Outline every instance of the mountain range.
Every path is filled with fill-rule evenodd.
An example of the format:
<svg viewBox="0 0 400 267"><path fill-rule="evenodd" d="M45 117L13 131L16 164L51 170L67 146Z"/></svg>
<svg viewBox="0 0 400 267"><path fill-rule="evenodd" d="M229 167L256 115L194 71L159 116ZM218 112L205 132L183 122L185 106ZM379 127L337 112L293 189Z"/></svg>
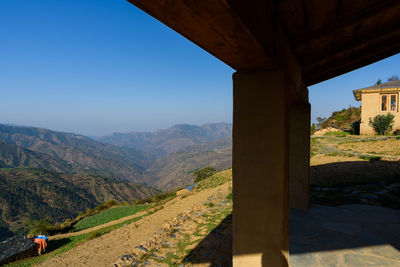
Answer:
<svg viewBox="0 0 400 267"><path fill-rule="evenodd" d="M0 124L0 152L0 165L13 167L30 166L29 162L37 162L33 166L45 167L47 169L69 173L79 173L100 175L118 180L131 181L137 181L137 178L142 176L145 170L153 160L151 156L143 152L136 150L98 142L82 135L52 131L47 129L30 127L23 127L3 125Z"/></svg>
<svg viewBox="0 0 400 267"><path fill-rule="evenodd" d="M152 132L141 132L119 133L114 133L111 135L95 138L99 141L123 147L132 148L146 152L157 158L163 157L170 153L173 153L191 145L216 141L222 139L231 138L232 134L232 125L227 123L212 123L199 126L184 124L175 125L167 129L163 129Z"/></svg>
<svg viewBox="0 0 400 267"><path fill-rule="evenodd" d="M122 147L126 147L145 152L148 156L149 154L153 160L150 166L146 169L141 177L142 182L166 191L181 187L189 183L193 180L193 172L198 169L207 166L212 166L219 170L225 169L232 166L232 124L224 123L210 123L199 126L183 124L175 125L167 129L163 129L152 132L113 133L112 135L104 136L96 138L96 140Z"/></svg>
<svg viewBox="0 0 400 267"><path fill-rule="evenodd" d="M220 140L211 142L192 145L170 154L156 160L149 169L145 171L144 180L148 183L167 191L189 184L193 181L193 172L202 167L211 166L219 170L223 170L232 166L232 137Z"/></svg>
<svg viewBox="0 0 400 267"><path fill-rule="evenodd" d="M187 125L176 125L169 128L152 132L142 132L118 133L93 139L79 134L60 132L39 128L0 124L0 238L21 230L30 219L50 216L54 222L73 217L79 212L110 199L125 201L141 198L147 198L159 190L169 191L193 182L193 171L206 166L212 166L219 170L231 167L232 141L231 137L232 125L225 123L216 123L199 126Z"/></svg>

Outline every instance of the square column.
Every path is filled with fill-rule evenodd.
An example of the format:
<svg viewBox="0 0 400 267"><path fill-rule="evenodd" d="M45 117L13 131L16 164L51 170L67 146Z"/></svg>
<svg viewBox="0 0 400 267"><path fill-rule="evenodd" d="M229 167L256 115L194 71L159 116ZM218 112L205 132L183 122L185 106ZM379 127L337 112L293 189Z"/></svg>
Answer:
<svg viewBox="0 0 400 267"><path fill-rule="evenodd" d="M290 108L290 147L289 160L290 164L289 173L289 197L290 207L305 210L309 208L309 198L310 176L310 115L311 107L309 103L303 101L301 102L293 103Z"/></svg>
<svg viewBox="0 0 400 267"><path fill-rule="evenodd" d="M289 184L290 110L290 87L294 86L281 70L275 71L238 72L233 75L234 106L233 117L233 198L234 202L233 215L233 266L269 266L273 267L282 266L288 266L288 259L289 239L288 235L289 213L289 202L288 198Z"/></svg>

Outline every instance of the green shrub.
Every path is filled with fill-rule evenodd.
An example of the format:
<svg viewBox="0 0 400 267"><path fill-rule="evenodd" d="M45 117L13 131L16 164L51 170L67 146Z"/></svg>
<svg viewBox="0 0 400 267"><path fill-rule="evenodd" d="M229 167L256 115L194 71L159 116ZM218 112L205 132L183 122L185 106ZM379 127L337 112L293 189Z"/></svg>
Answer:
<svg viewBox="0 0 400 267"><path fill-rule="evenodd" d="M48 234L50 227L51 229L51 223L50 225L49 221L47 217L39 220L33 220L28 223L29 231L29 236L33 236L43 234Z"/></svg>
<svg viewBox="0 0 400 267"><path fill-rule="evenodd" d="M212 202L208 202L210 203L205 203L204 205L210 208L214 207L216 205Z"/></svg>
<svg viewBox="0 0 400 267"><path fill-rule="evenodd" d="M376 162L381 160L381 157L377 156L367 156L363 155L359 157L360 159L367 160L370 162Z"/></svg>
<svg viewBox="0 0 400 267"><path fill-rule="evenodd" d="M216 169L212 167L205 167L203 168L198 170L192 173L196 176L196 177L194 182L196 183L201 181L209 177L210 177L216 173Z"/></svg>
<svg viewBox="0 0 400 267"><path fill-rule="evenodd" d="M92 209L88 208L85 215L87 216L91 216L94 212Z"/></svg>
<svg viewBox="0 0 400 267"><path fill-rule="evenodd" d="M377 133L381 135L384 135L391 131L393 127L394 121L394 115L393 115L389 113L385 115L378 115L373 118L370 118L369 120L369 124L375 131Z"/></svg>
<svg viewBox="0 0 400 267"><path fill-rule="evenodd" d="M95 207L94 210L97 212L104 210L105 210L114 206L118 205L118 202L115 200L109 200L104 203Z"/></svg>

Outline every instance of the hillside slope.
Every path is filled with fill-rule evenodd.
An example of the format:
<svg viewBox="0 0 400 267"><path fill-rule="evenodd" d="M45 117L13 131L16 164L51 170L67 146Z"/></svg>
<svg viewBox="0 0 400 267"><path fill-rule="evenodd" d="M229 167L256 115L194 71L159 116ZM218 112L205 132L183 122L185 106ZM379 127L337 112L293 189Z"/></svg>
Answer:
<svg viewBox="0 0 400 267"><path fill-rule="evenodd" d="M60 172L64 172L69 173L73 171L71 164L66 161L59 159L54 158L46 154L33 152L33 151L23 148L23 147L0 140L0 168L21 167L37 167L51 170Z"/></svg>
<svg viewBox="0 0 400 267"><path fill-rule="evenodd" d="M77 216L79 212L84 211L88 208L92 208L105 201L112 199L119 201L129 201L135 199L147 198L156 192L148 187L125 182L120 182L98 176L81 175L77 174L73 175L57 173L42 169L36 168L14 168L12 169L0 169L0 239L4 239L8 235L13 234L7 231L16 232L23 232L28 220L49 217L51 222L61 221Z"/></svg>
<svg viewBox="0 0 400 267"><path fill-rule="evenodd" d="M144 170L150 165L153 160L149 155L131 148L124 148L109 144L98 142L84 136L70 133L57 132L41 128L9 126L0 124L0 139L6 142L29 150L33 152L47 155L48 157L41 156L42 160L41 164L36 163L32 166L38 166L53 170L61 170L70 173L78 173L95 174L126 181L137 181L138 177L142 176ZM14 148L8 150L13 158L24 157L21 153L22 149ZM25 166L28 164L21 164L22 158L14 164L11 164L9 159L5 165L14 167L19 166ZM70 168L65 166L66 164L71 166Z"/></svg>
<svg viewBox="0 0 400 267"><path fill-rule="evenodd" d="M212 166L218 170L226 169L232 166L232 138L228 138L222 140L189 146L175 153L171 153L164 157L157 160L145 173L144 180L156 187L166 191L172 190L178 187L182 187L192 182L194 178L192 173L197 169L208 166Z"/></svg>
<svg viewBox="0 0 400 267"><path fill-rule="evenodd" d="M167 129L158 130L153 132L141 132L119 133L114 133L111 135L97 138L97 140L115 145L137 149L151 154L159 158L171 153L176 152L188 146L201 143L205 143L232 137L232 125L227 123L212 123L199 126L183 124L179 125L175 125Z"/></svg>
<svg viewBox="0 0 400 267"><path fill-rule="evenodd" d="M178 266L186 254L190 251L232 210L232 202L226 198L231 191L231 170L219 173L200 183L204 187L183 198L179 196L165 203L153 212L143 218L114 230L105 233L99 237L81 243L65 253L58 253L54 251L47 259L42 255L44 261L37 266L111 266L123 255L133 255L130 258L145 256L141 253L145 251L150 254L142 258L142 262L136 263L137 267L152 261L151 255L161 253L163 249L170 249L174 251L165 256L157 258L163 260L154 266ZM179 239L187 236L191 239L189 243ZM132 266L136 264L131 262L117 266ZM190 225L200 226L196 229L188 229ZM211 257L210 251L205 256ZM212 202L214 208L210 208ZM178 245L172 242L180 243ZM218 266L227 266L223 264ZM166 262L172 260L174 262Z"/></svg>
<svg viewBox="0 0 400 267"><path fill-rule="evenodd" d="M361 108L359 107L349 107L349 108L338 111L333 112L331 116L323 121L322 126L320 127L325 128L332 125L339 128L346 130L350 130L352 127L352 123L360 120L361 116Z"/></svg>

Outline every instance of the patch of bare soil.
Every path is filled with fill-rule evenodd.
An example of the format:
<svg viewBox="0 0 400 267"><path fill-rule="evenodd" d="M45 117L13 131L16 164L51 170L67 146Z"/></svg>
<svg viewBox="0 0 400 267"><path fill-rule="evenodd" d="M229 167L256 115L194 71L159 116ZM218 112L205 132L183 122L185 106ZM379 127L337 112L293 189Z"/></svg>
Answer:
<svg viewBox="0 0 400 267"><path fill-rule="evenodd" d="M318 165L330 163L339 162L357 162L363 161L358 157L338 156L330 156L322 154L317 154L310 159L310 163L313 167L313 165Z"/></svg>
<svg viewBox="0 0 400 267"><path fill-rule="evenodd" d="M143 244L145 244L156 235L158 230L162 229L170 222L179 217L183 213L191 212L204 204L210 196L217 193L226 196L230 189L230 182L217 187L198 192L182 199L177 198L165 204L164 208L136 222L112 231L99 237L85 242L63 254L56 256L45 261L39 266L112 266L123 255L129 255ZM140 214L135 214L136 218Z"/></svg>

